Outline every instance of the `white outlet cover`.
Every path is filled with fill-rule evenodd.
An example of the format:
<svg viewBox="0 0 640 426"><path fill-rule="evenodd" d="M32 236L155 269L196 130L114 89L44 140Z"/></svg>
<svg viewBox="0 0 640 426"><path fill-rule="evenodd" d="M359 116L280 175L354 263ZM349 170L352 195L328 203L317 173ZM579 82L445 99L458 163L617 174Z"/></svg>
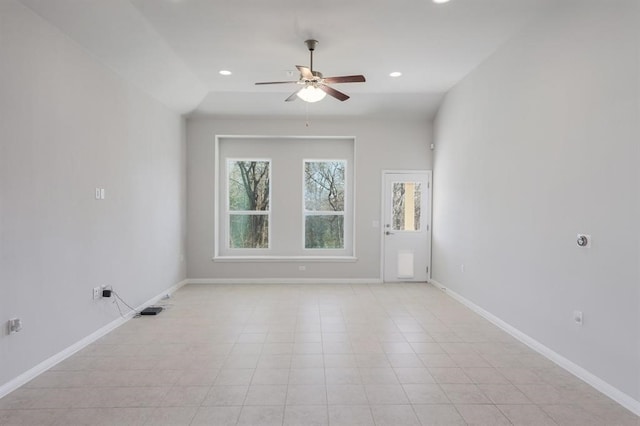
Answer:
<svg viewBox="0 0 640 426"><path fill-rule="evenodd" d="M583 323L583 313L580 311L574 311L573 315L574 321L577 325L582 325Z"/></svg>
<svg viewBox="0 0 640 426"><path fill-rule="evenodd" d="M22 330L22 323L20 318L14 318L9 320L8 324L9 330L9 334L13 334L18 332Z"/></svg>

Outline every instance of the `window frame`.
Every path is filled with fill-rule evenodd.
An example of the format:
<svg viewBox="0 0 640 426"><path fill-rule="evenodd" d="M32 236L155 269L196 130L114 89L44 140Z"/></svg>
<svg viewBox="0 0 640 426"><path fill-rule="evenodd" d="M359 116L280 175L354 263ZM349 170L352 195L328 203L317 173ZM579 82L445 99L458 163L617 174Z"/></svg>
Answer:
<svg viewBox="0 0 640 426"><path fill-rule="evenodd" d="M212 206L213 220L213 232L211 236L213 249L211 260L215 262L301 262L348 263L357 261L356 232L356 172L357 142L355 136L268 135L224 134L215 134L213 138L214 171L211 175L214 181ZM272 198L282 190L276 188L273 179L282 180L277 170L282 168L282 155L273 153L270 142L276 143L281 148L291 143L291 147L305 152L309 143L311 155L301 153L295 161L286 163L286 167L291 167L294 175L298 175L300 169L295 164L300 160L312 157L324 160L325 144L339 143L340 149L347 161L348 172L345 178L351 187L344 190L351 195L345 202L345 250L332 249L328 252L324 249L302 249L299 238L286 244L289 248L283 250L276 231L282 227L282 214L274 211L283 207L280 202ZM226 159L271 159L270 213L270 249L237 249L233 251L226 249L224 241L228 234L224 220L227 215L224 198L226 189L224 175ZM296 205L291 204L292 214L300 217ZM258 150L252 155L254 143ZM300 177L292 177L296 182L300 182ZM317 147L322 147L320 154Z"/></svg>
<svg viewBox="0 0 640 426"><path fill-rule="evenodd" d="M225 197L224 220L226 249L230 252L235 252L248 251L256 253L271 250L271 242L272 234L271 229L272 221L271 223L272 203L272 166L273 162L271 158L244 157L229 157L224 159L225 185ZM238 162L265 162L269 164L268 181L269 179L269 195L268 210L230 210L230 186L231 182L230 175L231 170L230 165ZM244 216L259 215L267 215L267 248L247 248L231 247L231 228L230 221L232 215Z"/></svg>
<svg viewBox="0 0 640 426"><path fill-rule="evenodd" d="M301 196L302 208L302 248L304 252L321 251L327 254L329 251L338 252L342 252L346 250L347 240L347 228L346 224L349 198L348 189L349 185L348 178L348 169L349 163L348 159L320 158L302 158L302 192ZM343 184L344 198L342 211L320 210L307 210L305 201L306 199L306 163L331 163L333 162L339 162L344 164L344 179ZM308 216L343 216L343 247L339 248L306 248L306 220Z"/></svg>

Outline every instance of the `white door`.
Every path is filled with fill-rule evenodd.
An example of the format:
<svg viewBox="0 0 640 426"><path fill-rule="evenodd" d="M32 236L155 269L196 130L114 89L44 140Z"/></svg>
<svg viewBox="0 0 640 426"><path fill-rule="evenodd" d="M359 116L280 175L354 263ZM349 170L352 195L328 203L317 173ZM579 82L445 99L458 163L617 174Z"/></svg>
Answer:
<svg viewBox="0 0 640 426"><path fill-rule="evenodd" d="M417 172L383 172L383 195L384 209L382 222L383 240L383 258L382 263L384 282L413 281L427 281L430 276L431 242L431 171Z"/></svg>

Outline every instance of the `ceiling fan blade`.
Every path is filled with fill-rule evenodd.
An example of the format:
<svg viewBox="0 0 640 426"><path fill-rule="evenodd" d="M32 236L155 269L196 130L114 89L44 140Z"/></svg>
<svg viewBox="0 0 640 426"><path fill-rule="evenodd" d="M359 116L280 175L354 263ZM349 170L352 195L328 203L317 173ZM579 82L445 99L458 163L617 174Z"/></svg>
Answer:
<svg viewBox="0 0 640 426"><path fill-rule="evenodd" d="M290 102L296 100L298 92L303 89L301 88L302 89L298 90L292 94L286 99L285 98L285 102Z"/></svg>
<svg viewBox="0 0 640 426"><path fill-rule="evenodd" d="M295 81L287 81L269 82L256 82L255 85L262 85L279 84L283 84L298 83L299 81L297 80Z"/></svg>
<svg viewBox="0 0 640 426"><path fill-rule="evenodd" d="M313 73L312 73L310 68L304 66L296 65L297 68L300 72L303 78L308 80L312 80L314 77Z"/></svg>
<svg viewBox="0 0 640 426"><path fill-rule="evenodd" d="M364 76L362 75L351 75L349 76L348 76L327 77L323 79L325 83L333 84L334 83L350 83L365 82L366 80Z"/></svg>
<svg viewBox="0 0 640 426"><path fill-rule="evenodd" d="M318 87L325 92L331 96L341 101L345 101L345 100L349 99L349 96L343 93L324 84L322 84L318 85Z"/></svg>

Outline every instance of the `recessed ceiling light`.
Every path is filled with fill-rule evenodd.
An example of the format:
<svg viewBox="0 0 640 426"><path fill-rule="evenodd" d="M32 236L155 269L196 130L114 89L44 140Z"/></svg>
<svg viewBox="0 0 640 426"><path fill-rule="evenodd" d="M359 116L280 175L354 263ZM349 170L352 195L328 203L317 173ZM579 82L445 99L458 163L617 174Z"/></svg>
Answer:
<svg viewBox="0 0 640 426"><path fill-rule="evenodd" d="M448 2L451 0L432 0L433 2L434 3L439 4L443 4Z"/></svg>
<svg viewBox="0 0 640 426"><path fill-rule="evenodd" d="M220 70L219 73L220 74L224 76L227 76L232 75L232 72L228 70Z"/></svg>
<svg viewBox="0 0 640 426"><path fill-rule="evenodd" d="M402 73L397 71L396 72L392 72L388 75L391 77L398 77L402 76Z"/></svg>

